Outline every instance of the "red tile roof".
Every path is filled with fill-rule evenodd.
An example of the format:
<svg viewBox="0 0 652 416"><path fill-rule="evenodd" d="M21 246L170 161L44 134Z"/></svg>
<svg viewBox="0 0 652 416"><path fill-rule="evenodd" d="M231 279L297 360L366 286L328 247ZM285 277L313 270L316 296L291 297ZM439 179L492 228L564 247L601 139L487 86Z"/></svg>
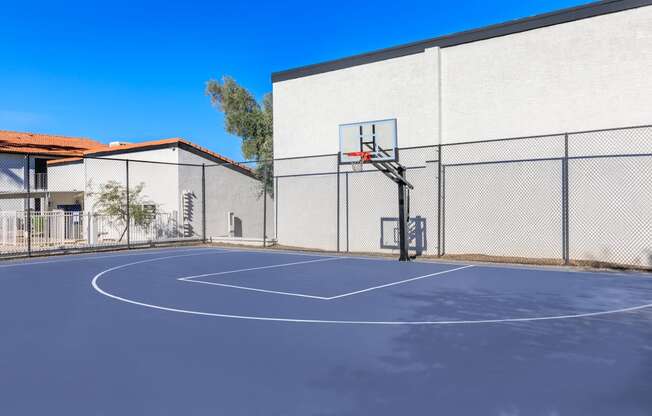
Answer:
<svg viewBox="0 0 652 416"><path fill-rule="evenodd" d="M115 146L110 146L88 138L72 137L43 134L0 130L0 153L26 153L64 157L47 162L53 165L81 160L82 156L104 155L117 154L127 151L142 149L159 146L183 144L224 163L236 166L250 173L254 172L251 168L236 162L219 154L195 144L182 138L173 138L129 144L123 144Z"/></svg>
<svg viewBox="0 0 652 416"><path fill-rule="evenodd" d="M61 136L33 135L29 133L13 133L28 136L42 136L48 139L42 139L41 144L33 144L37 147L28 147L21 143L13 147L4 145L0 134L0 153L4 152L23 153L38 153L56 156L72 156L61 159L61 158L49 160L47 164L54 165L73 162L82 160L81 156L108 156L112 154L118 154L127 151L136 151L140 149L146 150L147 148L161 146L182 144L192 148L221 162L238 167L250 173L255 171L249 167L182 138L171 138L137 143L123 144L112 146L107 145L88 139L65 138ZM76 148L71 147L76 144Z"/></svg>
<svg viewBox="0 0 652 416"><path fill-rule="evenodd" d="M249 167L191 142L182 138L170 138L153 141L143 142L131 144L127 144L110 147L106 149L97 149L84 152L84 156L91 156L95 154L108 155L112 153L119 153L132 150L145 149L154 146L176 145L179 146L180 144L188 146L200 152L213 157L215 159L226 164L238 167L250 173L254 173L254 170Z"/></svg>
<svg viewBox="0 0 652 416"><path fill-rule="evenodd" d="M108 146L94 140L86 138L77 138L62 136L9 131L0 130L0 153L33 153L57 156L80 156L86 151L108 147Z"/></svg>

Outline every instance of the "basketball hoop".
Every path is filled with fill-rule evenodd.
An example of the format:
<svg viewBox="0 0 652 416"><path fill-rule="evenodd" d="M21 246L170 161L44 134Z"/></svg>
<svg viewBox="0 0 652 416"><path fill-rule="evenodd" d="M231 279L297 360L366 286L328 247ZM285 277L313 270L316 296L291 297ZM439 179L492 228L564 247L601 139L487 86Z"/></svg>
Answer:
<svg viewBox="0 0 652 416"><path fill-rule="evenodd" d="M344 153L348 156L360 158L352 164L352 170L358 172L362 171L364 164L371 161L372 157L371 152L365 151L357 151L353 152Z"/></svg>
<svg viewBox="0 0 652 416"><path fill-rule="evenodd" d="M355 172L364 171L364 163L370 163L375 170L381 173L398 185L398 246L400 253L399 261L410 261L409 246L410 239L409 220L410 213L409 206L409 190L414 188L406 178L406 168L398 162L397 135L397 123L396 119L381 120L344 124L339 125L340 150L338 156L338 166L351 165L351 170ZM373 178L368 179L375 180L375 174Z"/></svg>

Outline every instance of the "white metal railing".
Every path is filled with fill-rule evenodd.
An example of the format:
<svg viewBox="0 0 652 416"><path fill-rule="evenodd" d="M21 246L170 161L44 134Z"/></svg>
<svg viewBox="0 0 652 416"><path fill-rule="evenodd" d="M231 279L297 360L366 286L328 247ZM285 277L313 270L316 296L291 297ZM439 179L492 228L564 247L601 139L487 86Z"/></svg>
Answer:
<svg viewBox="0 0 652 416"><path fill-rule="evenodd" d="M31 187L35 190L47 190L48 188L48 178L47 173L35 173L34 176L34 181Z"/></svg>
<svg viewBox="0 0 652 416"><path fill-rule="evenodd" d="M146 223L137 224L134 219L130 219L129 238L130 242L138 243L142 242L157 241L183 238L183 233L178 220L178 214L174 213L158 213ZM97 239L99 243L127 243L127 237L126 222L121 219L113 217L101 215L93 215L92 220L94 230L93 234Z"/></svg>
<svg viewBox="0 0 652 416"><path fill-rule="evenodd" d="M86 212L67 212L61 211L31 212L31 232L27 231L27 213L23 211L11 211L9 212L0 212L0 253L25 251L30 241L32 250L44 250L56 248L78 247L102 245L119 245L127 243L127 232L125 222L120 218ZM171 213L157 213L148 221L137 224L132 218L130 222L129 237L130 243L141 243L180 239L193 237L185 237L183 225L177 212Z"/></svg>
<svg viewBox="0 0 652 416"><path fill-rule="evenodd" d="M17 232L18 228L17 224L18 218L15 212L0 212L0 246L15 246L17 243Z"/></svg>

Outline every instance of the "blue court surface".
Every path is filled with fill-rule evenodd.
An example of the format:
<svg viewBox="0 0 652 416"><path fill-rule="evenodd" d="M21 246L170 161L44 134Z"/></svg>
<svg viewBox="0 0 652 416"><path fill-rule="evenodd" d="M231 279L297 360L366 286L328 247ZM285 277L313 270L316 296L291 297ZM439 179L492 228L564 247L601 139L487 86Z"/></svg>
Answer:
<svg viewBox="0 0 652 416"><path fill-rule="evenodd" d="M652 275L640 273L585 272L565 269L434 262L400 263L394 260L286 252L189 247L34 259L0 263L0 415L546 415L652 415Z"/></svg>

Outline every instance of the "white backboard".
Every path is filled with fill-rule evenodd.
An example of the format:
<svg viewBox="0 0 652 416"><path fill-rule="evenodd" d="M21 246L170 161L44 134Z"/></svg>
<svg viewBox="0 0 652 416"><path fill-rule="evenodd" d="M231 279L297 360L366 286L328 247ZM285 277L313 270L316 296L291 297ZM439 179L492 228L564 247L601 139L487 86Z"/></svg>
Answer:
<svg viewBox="0 0 652 416"><path fill-rule="evenodd" d="M368 121L355 123L343 124L339 126L340 146L340 162L345 164L348 163L354 163L360 160L360 156L355 156L347 155L347 153L365 151L371 153L372 160L385 161L391 161L396 160L397 134L397 124L396 119L389 119L385 120Z"/></svg>

